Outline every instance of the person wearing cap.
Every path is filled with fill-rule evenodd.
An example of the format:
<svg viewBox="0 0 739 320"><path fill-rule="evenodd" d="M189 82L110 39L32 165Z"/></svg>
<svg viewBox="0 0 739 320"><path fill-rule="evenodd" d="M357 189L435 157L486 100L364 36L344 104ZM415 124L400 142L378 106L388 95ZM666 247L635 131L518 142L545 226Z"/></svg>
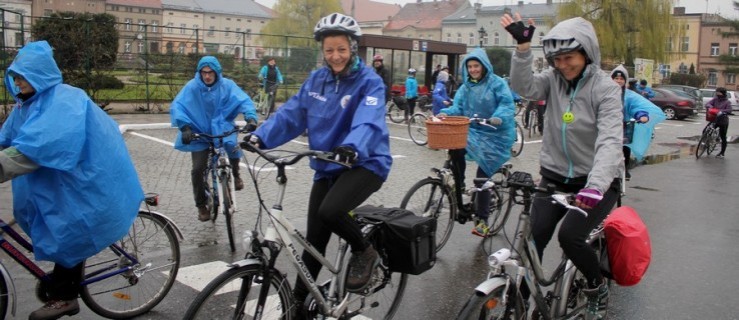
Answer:
<svg viewBox="0 0 739 320"><path fill-rule="evenodd" d="M193 134L198 133L217 135L234 129L236 117L242 113L247 125L245 129L250 132L256 129L257 121L256 109L251 99L234 81L223 76L221 65L215 56L204 56L198 63L195 75L180 91L172 102L170 110L171 125L179 129L174 146L176 150L191 153L192 165L191 176L195 205L198 210L198 219L204 222L211 219L206 188L205 174L209 156L209 145L207 141L201 139L193 140ZM239 165L242 154L240 149L236 147L237 139L235 134L224 138L224 145L227 151L234 179L234 186L236 191L244 189L244 184L239 172Z"/></svg>
<svg viewBox="0 0 739 320"><path fill-rule="evenodd" d="M434 85L435 85L437 81L438 75L441 70L442 65L441 64L437 64L432 74L431 84Z"/></svg>
<svg viewBox="0 0 739 320"><path fill-rule="evenodd" d="M643 79L642 79L636 87L637 92L641 94L644 98L650 99L654 98L654 94L653 90L649 87L646 85L648 84L647 80Z"/></svg>
<svg viewBox="0 0 739 320"><path fill-rule="evenodd" d="M728 98L726 89L722 87L718 87L713 98L705 105L707 112L709 108L716 108L720 110L715 120L714 120L719 130L719 135L721 139L721 149L719 153L716 157L719 158L724 158L724 154L727 147L727 134L729 123L729 119L728 115L731 114L732 110L731 104Z"/></svg>
<svg viewBox="0 0 739 320"><path fill-rule="evenodd" d="M608 296L608 285L601 273L598 260L594 250L585 241L591 231L602 222L615 205L620 192L620 177L623 173L623 106L620 87L602 72L600 49L594 26L588 21L579 17L558 22L541 40L545 56L550 65L554 67L535 74L531 72L534 58L531 48L531 39L536 32L533 19L529 19L525 25L518 13L513 18L509 13L502 16L499 23L518 41L511 60L511 87L521 95L536 100L546 100L547 108L544 118L544 131L540 154L540 186L554 185L557 191L576 194L575 205L588 212L588 216L552 203L546 194L535 194L532 206L532 234L540 259L560 220L558 238L562 250L586 278L587 313L595 317L603 317Z"/></svg>
<svg viewBox="0 0 739 320"><path fill-rule="evenodd" d="M391 80L391 76L389 70L385 68L384 63L384 57L380 54L375 54L373 57L373 67L375 71L382 79L385 86L385 102L388 102L391 98L391 89L392 85Z"/></svg>
<svg viewBox="0 0 739 320"><path fill-rule="evenodd" d="M476 178L490 178L511 156L511 148L516 138L515 128L516 124L514 119L515 109L513 98L506 80L494 74L493 66L484 50L480 48L476 48L465 57L462 64L463 83L453 101L453 105L440 110L440 117L447 115L489 119L489 123L492 127L474 122L470 123L467 139L467 148L457 150L449 150L451 160L457 169L455 173L455 180L459 182L457 188L464 188L466 161L468 159L476 162L478 166L476 174ZM476 212L476 220L472 230L472 234L482 237L488 236L488 219L490 212L490 190L479 191ZM475 186L480 187L482 182Z"/></svg>
<svg viewBox="0 0 739 320"><path fill-rule="evenodd" d="M306 240L323 255L333 232L347 241L351 247L352 255L348 264L346 288L352 292L362 292L368 284L373 271L379 263L378 253L363 236L359 225L348 213L362 203L381 187L388 177L392 163L389 144L389 133L385 119L384 90L381 78L359 58L357 45L362 33L356 19L339 13L333 13L320 19L314 29L314 39L320 43L325 66L312 72L295 95L277 110L273 118L263 124L251 135L245 136L244 141L266 149L276 148L294 139L307 129L309 149L334 152L340 161L351 163L351 168L338 164L311 158L310 167L315 170L312 189L309 195ZM307 252L303 252L302 259L311 275L315 278L321 269L321 263ZM296 301L304 301L309 292L302 280L296 282L295 293Z"/></svg>
<svg viewBox="0 0 739 320"><path fill-rule="evenodd" d="M432 94L432 114L436 115L444 108L448 107L452 104L452 100L448 95L446 88L446 82L448 81L449 75L445 70L441 70L437 77L437 81L434 87Z"/></svg>
<svg viewBox="0 0 739 320"><path fill-rule="evenodd" d="M637 161L641 161L651 143L655 125L666 119L664 112L650 101L637 93L626 88L628 76L628 72L622 64L613 69L610 76L621 88L623 104L624 140L623 152L625 165L625 180L631 180L630 170L631 156L633 154ZM632 118L636 122L632 124L630 122Z"/></svg>
<svg viewBox="0 0 739 320"><path fill-rule="evenodd" d="M415 77L417 70L411 67L408 71L408 76L405 83L405 97L407 101L407 107L405 111L405 118L408 119L414 114L414 111L418 97L418 83Z"/></svg>
<svg viewBox="0 0 739 320"><path fill-rule="evenodd" d="M55 319L80 313L78 299L85 261L127 234L137 215L144 196L137 174L118 126L83 90L63 83L62 74L54 59L52 47L46 41L28 42L20 51L5 72L5 87L16 103L0 130L0 183L12 179L13 215L18 224L31 239L35 260L52 261L54 265L48 281L43 284L49 291L44 306L32 312L27 319L34 320Z"/></svg>

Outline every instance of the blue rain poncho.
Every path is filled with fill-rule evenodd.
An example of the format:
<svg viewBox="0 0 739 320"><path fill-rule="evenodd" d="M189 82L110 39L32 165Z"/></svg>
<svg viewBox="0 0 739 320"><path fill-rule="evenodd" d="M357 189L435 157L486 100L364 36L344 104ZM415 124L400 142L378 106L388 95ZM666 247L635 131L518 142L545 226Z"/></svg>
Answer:
<svg viewBox="0 0 739 320"><path fill-rule="evenodd" d="M170 107L171 122L172 126L179 128L189 125L193 133L204 133L216 135L232 130L235 126L234 121L239 114L243 114L246 120L252 119L257 120L256 110L250 97L233 81L222 76L222 67L216 58L212 56L205 56L199 61L194 79L190 80L181 90L175 98ZM187 152L192 152L206 150L209 146L206 140L196 140L187 145L182 143L180 131L175 139L175 149ZM241 158L241 152L236 146L238 136L234 134L224 139L224 144L231 158ZM201 79L200 70L207 66L216 72L216 82L211 86L207 86Z"/></svg>
<svg viewBox="0 0 739 320"><path fill-rule="evenodd" d="M36 93L24 102L19 99L0 131L0 148L13 147L39 166L36 171L12 179L14 217L23 230L31 237L36 259L52 261L68 268L79 263L120 239L127 233L137 214L143 194L136 172L117 124L81 90L62 83L62 75L53 58L52 49L46 41L31 42L21 49L6 73L5 82L7 90L15 97L20 91L14 84L12 76L21 75L35 88Z"/></svg>
<svg viewBox="0 0 739 320"><path fill-rule="evenodd" d="M649 113L649 121L646 123L636 123L634 127L633 137L631 143L624 145L631 149L631 154L635 157L637 161L641 161L646 153L652 141L652 135L655 126L666 119L664 112L650 101L634 91L626 89L624 93L624 122L634 118L637 112L642 111Z"/></svg>
<svg viewBox="0 0 739 320"><path fill-rule="evenodd" d="M466 156L467 160L474 160L488 176L492 176L511 156L511 148L516 138L514 114L515 110L511 91L505 80L494 74L492 65L489 60L486 53L481 49L477 48L467 55L462 64L464 82L455 95L453 106L441 110L440 112L452 116L478 117L487 119L493 117L502 119L502 124L495 129L477 124L471 122L467 139ZM478 82L471 81L466 67L468 59L478 59L486 70L484 77Z"/></svg>

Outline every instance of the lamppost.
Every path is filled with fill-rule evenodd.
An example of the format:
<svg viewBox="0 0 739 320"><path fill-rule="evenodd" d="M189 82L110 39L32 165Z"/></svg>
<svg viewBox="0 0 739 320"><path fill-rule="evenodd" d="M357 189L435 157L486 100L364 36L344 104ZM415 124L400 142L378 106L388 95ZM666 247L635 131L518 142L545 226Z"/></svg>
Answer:
<svg viewBox="0 0 739 320"><path fill-rule="evenodd" d="M483 47L483 37L484 39L487 35L487 33L484 27L481 26L479 30L478 29L479 37L479 46L482 47Z"/></svg>

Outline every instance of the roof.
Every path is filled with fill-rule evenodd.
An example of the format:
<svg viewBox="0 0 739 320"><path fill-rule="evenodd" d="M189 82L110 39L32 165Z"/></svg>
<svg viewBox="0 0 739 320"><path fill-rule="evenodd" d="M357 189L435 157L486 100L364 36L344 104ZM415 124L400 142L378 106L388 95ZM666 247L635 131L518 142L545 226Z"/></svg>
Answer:
<svg viewBox="0 0 739 320"><path fill-rule="evenodd" d="M187 8L192 11L200 12L226 14L241 16L265 18L272 18L272 13L267 11L264 6L260 5L252 0L161 0L163 8L184 10ZM122 2L131 2L136 0L126 0Z"/></svg>
<svg viewBox="0 0 739 320"><path fill-rule="evenodd" d="M462 7L457 11L447 17L443 18L443 23L469 23L476 24L476 9L471 6L466 7Z"/></svg>
<svg viewBox="0 0 739 320"><path fill-rule="evenodd" d="M505 6L484 6L480 8L480 13L488 15L492 14L496 15L501 14L508 8L514 13L520 13L522 17L528 18L549 17L556 15L560 5L559 3L544 4L535 4L529 3L527 4L521 4Z"/></svg>
<svg viewBox="0 0 739 320"><path fill-rule="evenodd" d="M106 0L106 4L119 5L134 7L139 7L158 8L162 8L162 0Z"/></svg>
<svg viewBox="0 0 739 320"><path fill-rule="evenodd" d="M467 0L446 0L438 1L409 3L404 6L390 21L386 26L384 30L402 30L408 27L412 27L416 29L441 29L443 19L448 16L456 12L461 8L465 6L471 6Z"/></svg>
<svg viewBox="0 0 739 320"><path fill-rule="evenodd" d="M384 3L368 0L341 0L341 5L345 14L352 15L352 3L354 3L354 13L353 17L359 22L385 21L390 20L391 17L395 15L401 10L401 6L397 4L392 4Z"/></svg>

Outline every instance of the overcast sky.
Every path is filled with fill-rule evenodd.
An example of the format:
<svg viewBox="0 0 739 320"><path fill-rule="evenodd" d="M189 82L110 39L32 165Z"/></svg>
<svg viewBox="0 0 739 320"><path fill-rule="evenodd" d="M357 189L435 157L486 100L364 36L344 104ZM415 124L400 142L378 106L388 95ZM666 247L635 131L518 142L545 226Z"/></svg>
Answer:
<svg viewBox="0 0 739 320"><path fill-rule="evenodd" d="M674 6L681 6L686 7L686 13L719 13L726 18L739 19L739 11L734 10L733 7L732 0L673 0ZM518 4L518 0L481 0L483 6L506 5ZM387 3L403 4L411 2L415 2L415 0L375 0L375 1ZM257 2L266 6L271 7L278 0L256 0ZM525 3L545 3L547 0L524 0ZM478 0L471 0L472 4ZM553 0L556 2L560 0Z"/></svg>

